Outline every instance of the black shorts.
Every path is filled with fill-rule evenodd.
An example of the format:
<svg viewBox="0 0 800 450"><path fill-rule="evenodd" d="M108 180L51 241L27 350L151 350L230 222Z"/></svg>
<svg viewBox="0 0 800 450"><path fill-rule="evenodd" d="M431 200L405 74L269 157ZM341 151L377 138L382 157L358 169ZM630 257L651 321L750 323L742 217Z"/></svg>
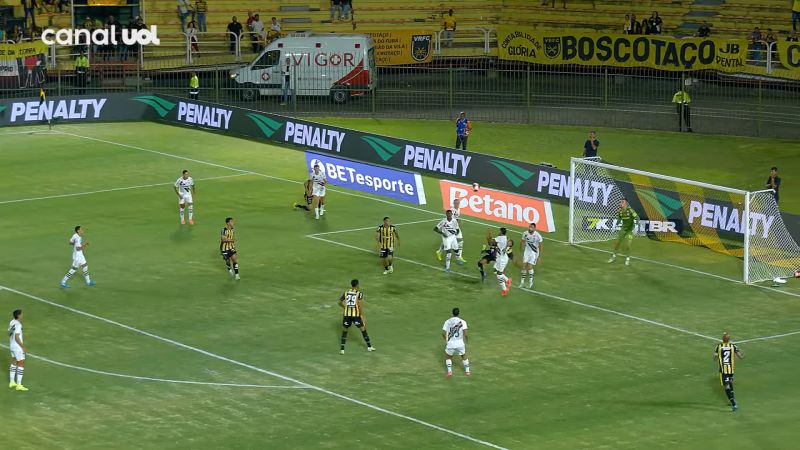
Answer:
<svg viewBox="0 0 800 450"><path fill-rule="evenodd" d="M720 373L720 380L723 385L725 384L732 383L734 378L734 374L724 374Z"/></svg>
<svg viewBox="0 0 800 450"><path fill-rule="evenodd" d="M513 260L513 252L508 252L507 255L509 259L509 260Z"/></svg>
<svg viewBox="0 0 800 450"><path fill-rule="evenodd" d="M481 256L482 261L483 260L486 260L487 263L491 263L495 261L495 257L494 254L488 253L486 253Z"/></svg>
<svg viewBox="0 0 800 450"><path fill-rule="evenodd" d="M235 249L231 249L229 250L221 250L221 254L224 259L229 259L237 253Z"/></svg>
<svg viewBox="0 0 800 450"><path fill-rule="evenodd" d="M344 316L343 319L342 323L343 327L348 328L352 325L354 325L359 328L363 326L363 321L361 317L356 317Z"/></svg>
<svg viewBox="0 0 800 450"><path fill-rule="evenodd" d="M381 248L380 250L379 257L382 258L386 258L390 256L393 256L393 248Z"/></svg>

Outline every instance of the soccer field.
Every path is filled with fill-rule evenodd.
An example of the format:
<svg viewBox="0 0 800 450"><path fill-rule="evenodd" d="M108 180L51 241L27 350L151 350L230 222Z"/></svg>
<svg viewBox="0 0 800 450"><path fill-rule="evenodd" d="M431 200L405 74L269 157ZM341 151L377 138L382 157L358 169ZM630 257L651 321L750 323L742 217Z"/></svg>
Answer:
<svg viewBox="0 0 800 450"><path fill-rule="evenodd" d="M593 449L679 448L684 449L797 449L800 388L794 379L800 368L800 286L794 281L779 289L741 285L741 261L703 249L637 238L632 266L606 264L610 243L579 247L566 245L567 207L553 204L558 232L547 234L534 290L517 289L518 270L506 270L515 282L508 297L502 298L494 282L481 284L475 265L489 223L464 222L466 264L447 275L433 254L441 239L431 230L441 216L438 180L425 178L429 204L420 208L334 188L329 190L327 214L320 221L290 206L301 199L306 162L301 152L205 132L148 123L137 123L0 129L0 224L7 257L0 262L0 311L25 310L25 340L30 352L24 380L30 392L3 390L1 432L15 449L70 448L188 448ZM761 179L760 165L780 156L789 168L799 164L800 153L786 141L744 140L749 151L730 147L726 138L618 131L633 143L653 140L676 161L712 161L718 148L741 155L734 161L721 161L712 169L669 167L672 174L722 184L752 172ZM440 328L456 305L470 328L469 354L474 374L468 379L455 361L453 379L445 379ZM342 314L335 301L356 277L364 291L365 317L376 352L367 353L357 330L351 329L345 356L338 353ZM720 385L711 350L726 330L746 355L737 365L735 387L741 410L732 414ZM57 284L70 265L69 237L77 223L85 228L86 256L97 287L84 286L78 273L64 290ZM373 230L387 214L398 227L400 239L394 273L384 277L378 264ZM189 169L197 184L194 226L180 226L172 184L182 169ZM235 216L242 281L229 277L219 254L219 231L226 216ZM502 126L497 132L498 154L532 160L522 144L527 127ZM530 132L548 135L553 144L584 134L569 128L541 127ZM393 135L399 125L339 119L338 123ZM534 156L563 166L569 155L563 144L551 146ZM430 136L444 125L426 122L415 130L417 136ZM787 208L797 207L797 192L786 189ZM622 163L623 148L607 154L611 162ZM518 243L520 229L509 232ZM656 166L663 155L647 161Z"/></svg>

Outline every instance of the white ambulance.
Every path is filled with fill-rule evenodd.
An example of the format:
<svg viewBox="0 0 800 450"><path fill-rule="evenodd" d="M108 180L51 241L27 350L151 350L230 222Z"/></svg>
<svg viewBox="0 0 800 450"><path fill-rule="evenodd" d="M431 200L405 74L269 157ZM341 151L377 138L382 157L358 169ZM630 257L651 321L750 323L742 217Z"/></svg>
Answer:
<svg viewBox="0 0 800 450"><path fill-rule="evenodd" d="M286 61L288 56L290 86L297 96L329 96L334 103L345 103L352 97L360 96L372 90L375 85L377 72L375 61L373 40L369 35L355 34L327 34L304 32L292 34L274 41L251 63L230 73L233 89L238 90L244 100L256 100L260 95L269 96L283 95L283 84Z"/></svg>

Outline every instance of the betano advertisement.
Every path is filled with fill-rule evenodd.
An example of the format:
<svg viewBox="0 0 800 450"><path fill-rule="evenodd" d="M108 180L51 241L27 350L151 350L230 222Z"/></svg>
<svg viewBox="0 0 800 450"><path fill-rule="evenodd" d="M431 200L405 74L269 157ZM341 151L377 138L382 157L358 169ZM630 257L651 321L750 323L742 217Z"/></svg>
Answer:
<svg viewBox="0 0 800 450"><path fill-rule="evenodd" d="M746 65L748 43L746 39L693 38L680 38L658 35L633 35L576 31L542 32L530 27L518 26L498 26L498 55L500 59L542 64L570 64L625 67L644 67L668 71L709 70L732 72L765 73L765 67ZM800 48L795 43L779 42L780 61L784 62L787 70L779 70L777 75L800 79Z"/></svg>
<svg viewBox="0 0 800 450"><path fill-rule="evenodd" d="M426 205L426 198L421 176L411 172L395 170L338 158L311 152L305 152L308 171L310 173L315 165L319 165L321 170L326 176L328 184L381 196L420 205Z"/></svg>
<svg viewBox="0 0 800 450"><path fill-rule="evenodd" d="M555 232L555 227L550 201L481 187L477 192L472 185L443 180L439 180L443 209L448 209L454 204L455 200L459 201L460 214L477 218L504 223L525 228L531 223L535 223L538 231L547 232Z"/></svg>

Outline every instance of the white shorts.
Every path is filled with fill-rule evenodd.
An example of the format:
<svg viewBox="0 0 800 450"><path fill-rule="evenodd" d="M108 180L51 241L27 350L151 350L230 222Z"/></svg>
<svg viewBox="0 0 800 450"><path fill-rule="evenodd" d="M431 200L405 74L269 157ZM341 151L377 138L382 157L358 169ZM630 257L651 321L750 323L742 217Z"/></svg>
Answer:
<svg viewBox="0 0 800 450"><path fill-rule="evenodd" d="M524 250L523 264L527 264L536 265L539 255L539 253L534 251L527 248Z"/></svg>
<svg viewBox="0 0 800 450"><path fill-rule="evenodd" d="M509 260L508 256L504 254L504 255L499 256L495 261L494 267L495 271L499 272L503 272L505 270L507 263L508 265Z"/></svg>
<svg viewBox="0 0 800 450"><path fill-rule="evenodd" d="M460 229L457 235L457 240L462 241L463 239L463 234L461 230Z"/></svg>
<svg viewBox="0 0 800 450"><path fill-rule="evenodd" d="M80 252L73 255L72 266L76 268L86 264L86 260L82 252Z"/></svg>
<svg viewBox="0 0 800 450"><path fill-rule="evenodd" d="M326 194L326 187L324 186L319 186L315 185L312 191L312 195L318 197L324 197Z"/></svg>
<svg viewBox="0 0 800 450"><path fill-rule="evenodd" d="M462 356L466 353L464 344L460 346L448 346L445 348L445 352L448 356L459 355L457 356Z"/></svg>
<svg viewBox="0 0 800 450"><path fill-rule="evenodd" d="M187 204L193 204L193 199L191 194L183 194L180 199L179 202L180 205Z"/></svg>
<svg viewBox="0 0 800 450"><path fill-rule="evenodd" d="M15 361L21 361L25 360L25 354L22 350L22 349L17 346L13 348L11 348L11 353L12 359L13 357Z"/></svg>
<svg viewBox="0 0 800 450"><path fill-rule="evenodd" d="M456 236L443 236L442 239L442 247L444 251L453 250L453 251L458 250L458 244Z"/></svg>

